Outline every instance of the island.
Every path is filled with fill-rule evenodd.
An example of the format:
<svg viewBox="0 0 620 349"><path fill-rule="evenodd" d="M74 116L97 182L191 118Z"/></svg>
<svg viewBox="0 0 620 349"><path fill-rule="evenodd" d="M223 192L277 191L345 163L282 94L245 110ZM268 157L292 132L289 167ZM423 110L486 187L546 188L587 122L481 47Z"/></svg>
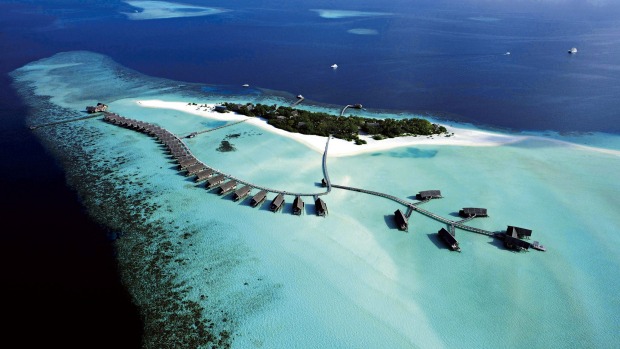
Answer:
<svg viewBox="0 0 620 349"><path fill-rule="evenodd" d="M365 140L359 138L360 134L370 135L375 140L405 136L428 136L445 134L450 135L445 127L420 118L397 119L377 119L354 116L338 116L322 112L315 112L284 106L257 104L248 103L240 104L224 102L214 109L219 112L233 112L251 117L261 117L267 120L268 124L285 131L309 135L328 136L354 142L359 145L366 144Z"/></svg>

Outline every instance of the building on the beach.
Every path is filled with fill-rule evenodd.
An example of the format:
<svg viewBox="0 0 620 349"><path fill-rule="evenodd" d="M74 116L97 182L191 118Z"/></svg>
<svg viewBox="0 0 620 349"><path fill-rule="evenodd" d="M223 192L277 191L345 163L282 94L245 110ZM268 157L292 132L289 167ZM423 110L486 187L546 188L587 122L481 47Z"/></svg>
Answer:
<svg viewBox="0 0 620 349"><path fill-rule="evenodd" d="M318 216L326 216L328 213L327 205L326 204L321 198L317 198L315 201L315 211Z"/></svg>
<svg viewBox="0 0 620 349"><path fill-rule="evenodd" d="M246 185L236 190L233 196L233 200L236 201L240 200L244 198L249 195L251 191L251 187L248 185Z"/></svg>
<svg viewBox="0 0 620 349"><path fill-rule="evenodd" d="M251 206L254 207L258 206L260 204L266 199L267 191L263 190L262 190L255 194L251 200Z"/></svg>
<svg viewBox="0 0 620 349"><path fill-rule="evenodd" d="M97 105L95 106L87 106L86 109L87 113L94 113L103 112L107 110L108 106L102 103L97 103Z"/></svg>
<svg viewBox="0 0 620 349"><path fill-rule="evenodd" d="M438 198L442 198L442 196L440 190L427 190L425 191L421 191L417 194L416 195L416 199L421 200L428 200Z"/></svg>
<svg viewBox="0 0 620 349"><path fill-rule="evenodd" d="M221 174L207 180L207 182L205 186L208 189L214 188L215 187L222 183L225 179L225 176Z"/></svg>
<svg viewBox="0 0 620 349"><path fill-rule="evenodd" d="M520 239L527 238L528 240L531 236L532 232L532 230L514 226L508 226L506 231L506 235L514 236Z"/></svg>
<svg viewBox="0 0 620 349"><path fill-rule="evenodd" d="M404 213L399 209L397 209L394 213L394 219L397 226L400 230L407 231L408 229L408 219Z"/></svg>
<svg viewBox="0 0 620 349"><path fill-rule="evenodd" d="M474 208L468 207L470 208L464 208L459 211L459 215L462 217L469 218L476 216L474 217L486 217L488 216L486 208Z"/></svg>
<svg viewBox="0 0 620 349"><path fill-rule="evenodd" d="M458 242L455 238L449 231L444 228L442 228L438 231L438 235L451 250L460 252L460 248Z"/></svg>
<svg viewBox="0 0 620 349"><path fill-rule="evenodd" d="M228 111L228 108L226 106L222 105L217 105L214 107L214 111L222 113L224 113Z"/></svg>
<svg viewBox="0 0 620 349"><path fill-rule="evenodd" d="M301 215L303 212L305 205L301 197L302 196L296 196L293 203L293 214L297 215Z"/></svg>
<svg viewBox="0 0 620 349"><path fill-rule="evenodd" d="M280 193L276 195L276 196L272 201L270 205L270 210L274 212L276 212L282 208L285 202L284 195L281 193Z"/></svg>
<svg viewBox="0 0 620 349"><path fill-rule="evenodd" d="M237 183L235 180L231 180L221 185L220 188L219 194L222 195L223 195L235 189L237 185Z"/></svg>

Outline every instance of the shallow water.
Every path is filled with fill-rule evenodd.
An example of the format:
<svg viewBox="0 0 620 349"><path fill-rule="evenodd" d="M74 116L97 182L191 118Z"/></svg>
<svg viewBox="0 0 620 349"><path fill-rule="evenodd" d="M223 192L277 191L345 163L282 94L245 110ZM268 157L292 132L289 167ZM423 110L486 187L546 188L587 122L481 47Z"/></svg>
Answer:
<svg viewBox="0 0 620 349"><path fill-rule="evenodd" d="M396 230L392 213L403 206L385 199L335 188L325 199L330 213L325 219L314 215L314 204L307 198L305 215L291 215L292 196L287 196L283 212L273 213L266 208L270 199L259 209L218 195L180 174L157 142L142 134L94 119L41 128L36 132L63 161L71 184L80 194L90 214L120 234L116 243L123 279L145 316L147 343L221 344L236 347L477 347L612 347L620 324L617 299L611 291L620 287L617 228L620 224L620 186L614 178L620 171L619 156L556 142L579 139L585 144L617 149L618 136L608 135L564 136L556 134L499 147L418 146L347 157L327 158L330 177L334 183L379 191L410 199L420 190L441 189L444 198L426 203L421 207L454 220L461 207L487 207L490 216L467 223L493 232L514 225L533 229L532 239L542 241L548 252L512 253L490 237L456 230L462 253L449 252L434 234L445 225L413 212L408 233ZM159 124L178 134L217 127L220 123L177 111L142 108L134 102L141 98L194 102L233 101L284 101L283 97L252 91L249 96L208 92L196 85L148 77L126 69L101 55L85 52L67 52L26 66L13 73L18 91L34 109L28 120L33 125L80 116L84 107L102 100L120 115ZM204 163L257 184L289 191L324 191L317 183L322 178L321 155L298 143L244 123L197 136L186 143ZM228 140L237 151L218 152L222 140ZM404 117L400 113L374 115Z"/></svg>

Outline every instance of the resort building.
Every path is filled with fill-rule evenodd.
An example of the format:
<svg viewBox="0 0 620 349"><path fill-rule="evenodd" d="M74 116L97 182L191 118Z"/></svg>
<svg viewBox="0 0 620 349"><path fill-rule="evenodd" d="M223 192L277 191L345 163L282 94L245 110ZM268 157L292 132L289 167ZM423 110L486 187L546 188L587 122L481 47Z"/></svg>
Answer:
<svg viewBox="0 0 620 349"><path fill-rule="evenodd" d="M400 230L407 231L408 229L408 219L403 212L399 209L397 209L394 213L394 219L397 226Z"/></svg>
<svg viewBox="0 0 620 349"><path fill-rule="evenodd" d="M486 208L464 208L459 211L459 215L462 217L468 218L473 217L486 217L488 216Z"/></svg>
<svg viewBox="0 0 620 349"><path fill-rule="evenodd" d="M272 201L270 206L270 210L274 212L276 212L282 208L285 202L283 193L279 193Z"/></svg>
<svg viewBox="0 0 620 349"><path fill-rule="evenodd" d="M444 241L444 242L452 251L456 251L460 252L460 248L458 242L455 238L449 231L444 228L441 228L438 232L439 237Z"/></svg>
<svg viewBox="0 0 620 349"><path fill-rule="evenodd" d="M438 198L442 198L440 190L427 190L425 191L421 191L416 195L416 199L419 200L428 200Z"/></svg>

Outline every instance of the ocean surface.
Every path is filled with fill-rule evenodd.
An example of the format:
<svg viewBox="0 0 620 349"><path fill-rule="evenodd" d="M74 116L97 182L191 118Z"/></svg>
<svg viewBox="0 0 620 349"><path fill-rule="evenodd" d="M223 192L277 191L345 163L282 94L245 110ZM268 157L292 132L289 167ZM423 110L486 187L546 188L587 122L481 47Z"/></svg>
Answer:
<svg viewBox="0 0 620 349"><path fill-rule="evenodd" d="M0 44L2 48L2 176L6 191L3 206L8 222L4 286L10 293L10 331L28 347L56 343L74 347L391 348L614 348L620 338L619 267L620 185L619 88L620 18L617 4L603 1L482 2L474 1L407 2L347 1L291 2L159 1L17 1L0 3ZM407 233L396 229L392 213L403 206L388 199L337 189L323 197L330 211L326 218L314 216L314 204L307 198L304 216L291 215L293 196L288 196L282 213L225 198L179 173L160 145L148 136L103 122L100 117L84 119L86 106L101 102L120 115L161 125L177 135L226 124L178 111L143 108L136 102L149 99L203 103L230 101L289 105L298 93L307 97L300 107L337 113L346 104L363 103L361 115L380 118L423 116L447 125L531 136L517 143L495 147L418 146L326 159L331 182L383 192L414 202L419 190L440 189L444 198L423 204L423 208L456 221L461 207L488 207L490 217L474 219L466 224L490 231L503 231L508 224L529 228L548 251L510 252L493 238L456 229L462 253L449 252L435 234L446 225L414 212ZM260 185L293 192L321 192L322 155L295 141L247 124L236 124L185 141L195 155L210 166ZM221 142L228 141L235 150L222 152Z"/></svg>

